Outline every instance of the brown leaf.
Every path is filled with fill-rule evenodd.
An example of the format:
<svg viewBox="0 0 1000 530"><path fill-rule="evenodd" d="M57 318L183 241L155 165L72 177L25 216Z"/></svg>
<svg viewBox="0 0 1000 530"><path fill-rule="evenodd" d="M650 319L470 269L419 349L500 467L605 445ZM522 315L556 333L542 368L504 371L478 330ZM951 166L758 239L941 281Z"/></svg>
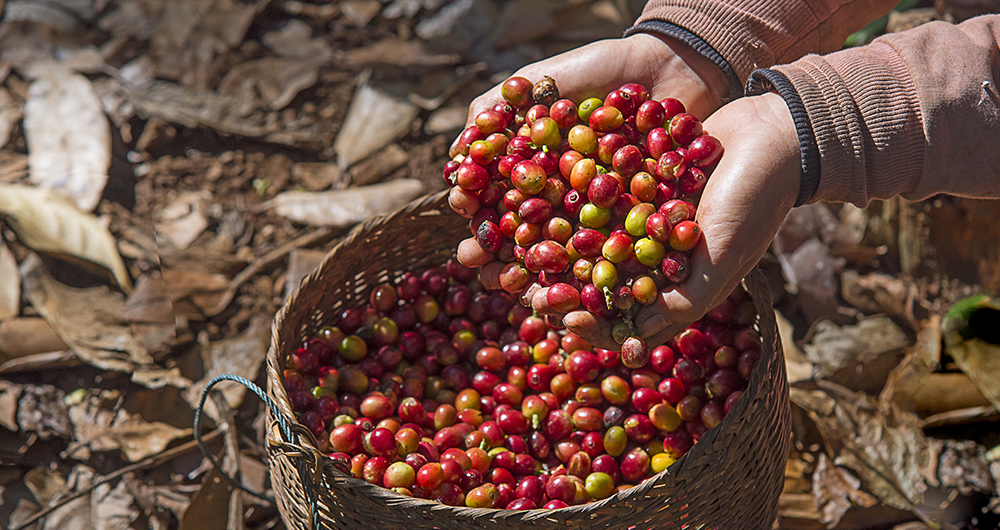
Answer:
<svg viewBox="0 0 1000 530"><path fill-rule="evenodd" d="M103 410L90 410L95 404L88 402L69 409L76 428L75 440L67 449L67 453L77 459L88 459L90 451L108 451L121 450L129 461L136 462L163 451L171 441L190 434L190 429L179 429L162 422L147 422L137 416L130 416L126 411L120 411L116 414Z"/></svg>
<svg viewBox="0 0 1000 530"><path fill-rule="evenodd" d="M0 425L11 431L16 431L20 428L17 422L17 407L21 392L21 386L0 379Z"/></svg>
<svg viewBox="0 0 1000 530"><path fill-rule="evenodd" d="M165 424L147 423L142 419L117 406L121 393L117 391L91 389L87 390L80 389L69 409L69 415L74 427L74 440L65 451L68 456L78 460L90 459L92 451L107 451L122 450L132 462L161 451L169 441L184 434L181 430ZM166 442L160 443L162 438L166 438Z"/></svg>
<svg viewBox="0 0 1000 530"><path fill-rule="evenodd" d="M205 311L216 306L224 296L229 284L229 280L226 276L221 274L179 269L164 268L162 273L175 313L192 318L203 318ZM184 310L184 301L194 304L194 312Z"/></svg>
<svg viewBox="0 0 1000 530"><path fill-rule="evenodd" d="M426 51L423 42L415 39L407 41L391 38L379 40L368 46L350 50L344 54L344 59L347 64L357 67L369 65L417 66L445 66L457 64L462 57L457 54L433 54Z"/></svg>
<svg viewBox="0 0 1000 530"><path fill-rule="evenodd" d="M938 486L933 472L936 463L931 454L932 442L923 436L917 416L891 405L881 411L872 399L835 384L820 380L815 391L791 387L791 401L806 410L816 424L837 464L846 466L858 474L869 490L884 503L897 508L910 511L927 520L922 507L928 486Z"/></svg>
<svg viewBox="0 0 1000 530"><path fill-rule="evenodd" d="M41 525L42 530L58 530L71 528L86 529L94 528L94 515L90 495L86 494L65 503L46 515L44 521ZM82 464L77 464L70 473L66 480L67 486L66 490L63 494L85 490L89 489L95 478L94 470ZM58 495L53 501L58 501Z"/></svg>
<svg viewBox="0 0 1000 530"><path fill-rule="evenodd" d="M235 374L252 381L256 378L265 357L270 337L269 319L260 314L251 319L249 327L241 334L233 338L216 341L200 348L200 353L204 367L205 375L184 392L184 397L193 407L197 407L203 390L212 379L221 374ZM241 403L247 388L237 383L223 383L218 386L230 407L235 408ZM213 407L205 407L210 415L214 412Z"/></svg>
<svg viewBox="0 0 1000 530"><path fill-rule="evenodd" d="M135 499L122 479L113 489L109 483L99 484L91 494L93 511L93 518L95 530L120 530L131 528L132 523L140 516L139 512L135 505Z"/></svg>
<svg viewBox="0 0 1000 530"><path fill-rule="evenodd" d="M200 490L180 519L180 530L226 530L229 516L229 504L232 491L232 487L228 481L222 478L220 468L212 467L211 471L207 474Z"/></svg>
<svg viewBox="0 0 1000 530"><path fill-rule="evenodd" d="M72 425L70 421L63 391L49 385L25 385L22 390L17 409L17 422L21 430L37 433L42 439L48 439L54 436L65 438L70 438L72 434Z"/></svg>
<svg viewBox="0 0 1000 530"><path fill-rule="evenodd" d="M299 162L292 166L292 176L296 182L308 191L319 191L335 187L342 179L342 171L337 164L333 163L315 162Z"/></svg>
<svg viewBox="0 0 1000 530"><path fill-rule="evenodd" d="M802 351L795 342L793 338L794 334L794 327L779 311L775 310L775 316L781 341L783 351L785 355L786 370L789 382L791 383L808 380L812 378L813 367Z"/></svg>
<svg viewBox="0 0 1000 530"><path fill-rule="evenodd" d="M0 238L0 322L18 315L20 311L20 276L18 272L16 259L7 247L4 241ZM3 345L0 341L0 352L3 352Z"/></svg>
<svg viewBox="0 0 1000 530"><path fill-rule="evenodd" d="M868 314L885 313L892 317L900 318L912 321L912 300L916 292L916 286L912 283L887 274L879 273L872 273L862 276L854 270L845 270L841 275L841 294L848 303Z"/></svg>
<svg viewBox="0 0 1000 530"><path fill-rule="evenodd" d="M110 270L122 288L127 291L131 288L131 281L122 259L117 250L113 236L99 219L78 209L51 190L18 185L0 184L0 216L4 216L23 244L37 251L74 257L98 264Z"/></svg>
<svg viewBox="0 0 1000 530"><path fill-rule="evenodd" d="M392 95L365 82L360 84L353 97L345 119L334 143L334 148L337 153L339 167L344 169L372 154L409 131L413 120L418 114L418 106Z"/></svg>
<svg viewBox="0 0 1000 530"><path fill-rule="evenodd" d="M9 92L4 88L0 87L0 147L5 146L9 141L17 121L21 119L22 113L22 105L14 101Z"/></svg>
<svg viewBox="0 0 1000 530"><path fill-rule="evenodd" d="M859 489L860 479L856 478L843 468L831 465L825 454L820 453L815 470L812 475L814 499L820 514L820 522L824 523L829 528L835 528L849 508L855 503L866 508L875 505L879 500Z"/></svg>
<svg viewBox="0 0 1000 530"><path fill-rule="evenodd" d="M104 286L85 288L73 288L56 281L47 274L37 257L29 258L22 263L21 271L24 278L25 296L74 352L83 360L102 369L131 372L138 366L151 364L152 360L147 351L134 340L127 325L120 318L124 308L124 296Z"/></svg>
<svg viewBox="0 0 1000 530"><path fill-rule="evenodd" d="M318 79L319 69L323 62L315 59L296 60L287 58L265 57L240 64L232 68L222 80L218 88L219 93L236 97L255 90L271 110L279 110L287 106L299 92L314 85Z"/></svg>
<svg viewBox="0 0 1000 530"><path fill-rule="evenodd" d="M811 332L811 340L801 348L808 359L816 368L818 376L828 376L852 361L864 364L873 362L885 353L902 349L909 343L909 338L892 320L884 316L875 316L863 319L855 325L839 327L829 321L819 321Z"/></svg>
<svg viewBox="0 0 1000 530"><path fill-rule="evenodd" d="M24 134L28 147L29 177L33 184L53 190L73 202L83 211L93 211L100 200L108 178L108 170L111 160L111 141L110 128L99 101L88 79L65 68L52 67L30 85L24 108Z"/></svg>
<svg viewBox="0 0 1000 530"><path fill-rule="evenodd" d="M946 351L955 361L958 366L968 377L996 409L1000 412L1000 345L992 344L978 338L974 338L967 340L951 339L951 344L947 346ZM950 336L954 337L958 334L953 332Z"/></svg>
<svg viewBox="0 0 1000 530"><path fill-rule="evenodd" d="M320 264L327 253L323 251L307 249L296 249L290 252L288 267L285 278L285 293L286 299L292 292L297 289L302 279L316 269Z"/></svg>
<svg viewBox="0 0 1000 530"><path fill-rule="evenodd" d="M163 237L175 248L182 250L186 249L209 225L205 213L212 201L212 194L206 190L196 191L185 191L178 194L161 210L157 214L154 222L158 238Z"/></svg>
<svg viewBox="0 0 1000 530"><path fill-rule="evenodd" d="M261 39L264 44L279 57L290 58L308 59L314 62L322 63L327 61L333 57L333 51L329 44L322 38L312 36L313 31L311 25L301 20L289 18L279 30L268 32ZM377 0L373 0L378 6Z"/></svg>
<svg viewBox="0 0 1000 530"><path fill-rule="evenodd" d="M133 291L126 299L122 315L123 319L133 323L138 322L168 324L173 325L175 321L172 303L166 282L161 273L145 274L139 278Z"/></svg>
<svg viewBox="0 0 1000 530"><path fill-rule="evenodd" d="M381 6L379 0L344 0L340 5L342 13L350 22L359 27L364 27L379 13Z"/></svg>
<svg viewBox="0 0 1000 530"><path fill-rule="evenodd" d="M24 483L32 493L36 500L41 505L46 505L58 494L62 492L66 487L66 478L57 471L48 466L40 466L30 470L25 474Z"/></svg>
<svg viewBox="0 0 1000 530"><path fill-rule="evenodd" d="M377 183L384 177L403 166L410 160L410 155L400 146L394 143L387 146L374 155L370 156L353 167L349 170L350 181L353 186L364 186Z"/></svg>
<svg viewBox="0 0 1000 530"><path fill-rule="evenodd" d="M36 317L23 317L0 322L0 362L5 362L11 359L39 353L58 351L67 349L66 345L59 337L53 329L44 319Z"/></svg>
<svg viewBox="0 0 1000 530"><path fill-rule="evenodd" d="M321 192L308 192L290 191L279 194L273 199L262 204L261 208L273 208L277 214L297 222L321 226L349 226L378 215L388 213L406 204L420 195L424 188L422 182L416 179L396 179L384 183L350 189Z"/></svg>

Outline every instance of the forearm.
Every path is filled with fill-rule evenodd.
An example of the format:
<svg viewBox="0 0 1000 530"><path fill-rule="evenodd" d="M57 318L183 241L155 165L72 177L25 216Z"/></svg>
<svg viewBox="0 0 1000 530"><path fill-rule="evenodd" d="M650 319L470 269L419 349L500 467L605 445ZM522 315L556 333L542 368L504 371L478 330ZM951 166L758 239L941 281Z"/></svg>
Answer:
<svg viewBox="0 0 1000 530"><path fill-rule="evenodd" d="M731 97L742 95L742 84L754 69L792 61L808 53L825 53L840 49L849 34L887 12L897 3L893 0L652 0L646 6L636 25L627 32L644 31L669 34L690 44L719 66L729 80Z"/></svg>
<svg viewBox="0 0 1000 530"><path fill-rule="evenodd" d="M1000 15L975 18L957 26L935 22L907 32L883 37L867 46L823 56L807 56L791 64L753 73L756 88L765 88L764 78L788 82L782 94L787 101L801 100L802 106L791 111L795 115L803 157L803 192L798 203L821 200L851 202L859 205L897 195L916 201L938 193L980 197L1000 197L1000 99L996 90L1000 75L998 43L1000 39Z"/></svg>

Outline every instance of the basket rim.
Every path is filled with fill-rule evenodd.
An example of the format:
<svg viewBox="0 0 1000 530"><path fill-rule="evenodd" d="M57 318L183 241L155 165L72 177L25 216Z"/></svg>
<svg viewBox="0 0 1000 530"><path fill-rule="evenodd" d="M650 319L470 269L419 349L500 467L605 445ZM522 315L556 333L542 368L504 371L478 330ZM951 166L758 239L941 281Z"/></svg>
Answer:
<svg viewBox="0 0 1000 530"><path fill-rule="evenodd" d="M427 508L437 512L445 511L459 517L507 519L513 517L528 520L557 516L576 517L623 502L645 499L649 490L657 487L664 478L683 475L690 461L704 460L704 454L715 441L718 435L744 414L755 396L762 390L762 383L765 377L778 376L783 380L787 380L783 353L778 340L772 356L766 357L762 354L755 366L747 386L755 390L750 399L740 399L719 425L706 431L692 448L664 470L646 479L642 483L598 501L555 509L508 510L500 508L476 508L446 505L432 500L407 496L340 471L332 466L323 466L326 478L354 489L361 489L368 495L383 499L390 507ZM447 189L417 199L389 214L372 218L356 226L329 251L318 266L301 280L297 289L287 298L272 321L270 345L266 357L268 366L267 387L287 420L296 422L287 393L282 385L277 385L282 379L279 369L280 333L300 294L310 287L337 258L341 248L348 246L371 231L421 209L431 208L418 214L420 216L455 214L447 206ZM758 315L752 326L760 335L765 345L764 329L772 329L777 337L777 325L763 326L775 316L761 308L773 311L770 293L763 274L756 265L737 285L747 290L749 283L758 284L761 295L754 300ZM785 384L783 400L788 401L788 390ZM267 430L267 439L272 440L272 431ZM774 373L768 373L772 364Z"/></svg>

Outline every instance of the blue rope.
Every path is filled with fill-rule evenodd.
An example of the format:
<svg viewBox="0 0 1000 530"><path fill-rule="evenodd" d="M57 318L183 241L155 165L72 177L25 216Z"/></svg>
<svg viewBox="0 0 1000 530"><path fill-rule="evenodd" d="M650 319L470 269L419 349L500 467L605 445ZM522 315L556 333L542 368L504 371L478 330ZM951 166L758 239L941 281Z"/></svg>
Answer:
<svg viewBox="0 0 1000 530"><path fill-rule="evenodd" d="M238 480L221 471L221 466L202 439L200 427L201 414L210 391L218 383L224 381L232 381L241 384L255 394L267 405L278 424L284 441L289 444L300 444L299 436L294 433L291 426L282 414L272 399L266 395L265 391L252 382L240 376L231 374L222 374L212 379L203 390L195 414L193 424L194 438L203 454L214 466L220 470L220 474L233 486L271 504L275 504L275 499L260 493L249 490ZM304 459L299 459L298 467L307 501L310 507L310 526L314 529L320 529L320 520L316 496L311 479L305 478L311 476L311 471Z"/></svg>

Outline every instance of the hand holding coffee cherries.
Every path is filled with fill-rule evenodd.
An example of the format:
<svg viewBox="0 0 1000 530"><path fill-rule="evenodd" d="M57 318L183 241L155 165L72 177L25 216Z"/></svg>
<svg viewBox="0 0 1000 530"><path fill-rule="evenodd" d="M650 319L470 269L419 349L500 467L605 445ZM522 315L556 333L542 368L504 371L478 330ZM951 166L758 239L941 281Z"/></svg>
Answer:
<svg viewBox="0 0 1000 530"><path fill-rule="evenodd" d="M703 235L695 220L697 199L724 150L718 138L703 133L702 123L676 98L652 99L645 86L629 82L603 96L576 102L562 97L553 78L546 76L536 84L515 75L500 86L504 102L476 115L474 124L463 131L455 145L459 155L445 166L444 177L452 187L448 201L455 211L469 219L472 237L459 244L458 259L468 267L483 267L483 282L519 294L540 312L571 312L581 307L596 319L611 324L610 333L626 367L640 368L648 362L650 350L635 328L634 317L641 306L655 304L659 293L669 285L683 283L688 275L690 253L698 247ZM533 284L548 288L532 291Z"/></svg>
<svg viewBox="0 0 1000 530"><path fill-rule="evenodd" d="M798 194L800 175L800 154L795 128L785 102L774 93L742 98L729 103L706 120L703 127L725 145L725 152L701 194L696 220L704 234L703 243L696 247L690 260L690 274L684 282L670 286L660 292L654 304L640 308L634 319L638 334L651 345L666 343L689 324L716 307L750 271L763 255ZM610 323L583 310L564 315L563 324L593 344L607 348L614 347ZM535 294L536 306L542 306L543 295Z"/></svg>
<svg viewBox="0 0 1000 530"><path fill-rule="evenodd" d="M796 144L793 126L780 98L762 97L732 105L708 121L725 139L703 134L702 124L673 97L656 102L640 84L628 83L601 99L589 98L577 104L561 97L553 79L547 76L535 86L521 76L508 79L500 88L505 101L479 114L455 144L459 155L467 157L445 167L445 178L453 185L451 205L470 220L473 237L459 245L459 258L468 266L483 266L484 281L518 293L539 312L564 318L563 323L596 345L621 350L626 365L643 366L649 358L647 340L660 345L721 302L759 259L796 195ZM745 152L743 158L768 158L750 168L732 156L722 161L727 181L704 192L710 206L695 222L696 204L730 137ZM704 224L713 227L705 244L699 245ZM770 189L759 186L780 176L784 183ZM754 178L745 182L728 182L745 173ZM771 200L754 200L766 189ZM695 278L685 283L693 269Z"/></svg>
<svg viewBox="0 0 1000 530"><path fill-rule="evenodd" d="M671 39L640 33L626 38L599 41L524 67L512 75L538 82L547 75L557 80L562 97L579 102L591 97L602 97L626 82L635 82L648 88L652 98L660 100L669 96L685 103L688 112L702 120L721 106L722 95L729 89L725 77L716 66L685 44ZM475 99L470 106L467 126L473 125L478 114L504 102L499 84L492 89ZM454 145L450 154L453 158L458 152Z"/></svg>

